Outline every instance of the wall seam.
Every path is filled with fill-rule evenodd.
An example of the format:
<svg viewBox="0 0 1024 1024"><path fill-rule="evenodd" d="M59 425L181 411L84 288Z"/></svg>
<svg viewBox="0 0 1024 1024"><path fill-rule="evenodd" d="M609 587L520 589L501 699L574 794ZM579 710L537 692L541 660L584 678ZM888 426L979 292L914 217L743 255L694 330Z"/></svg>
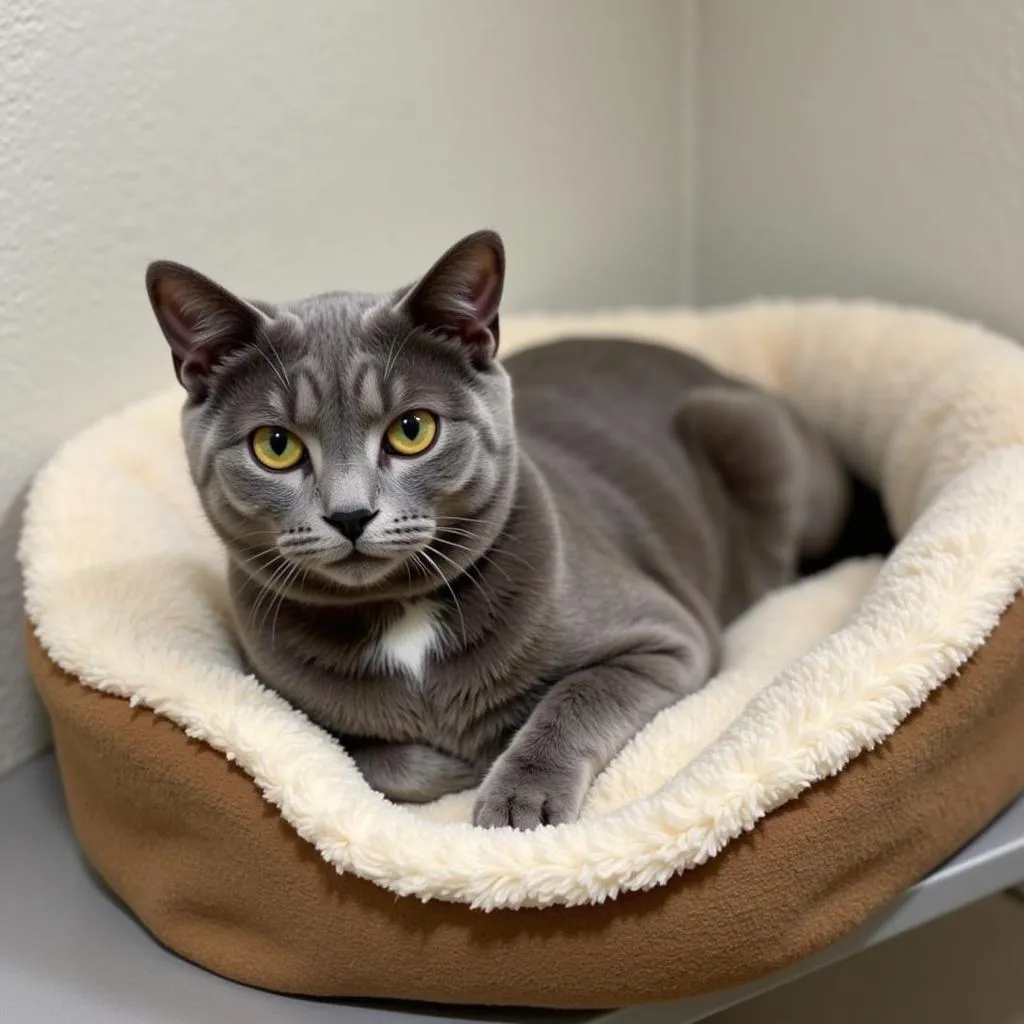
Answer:
<svg viewBox="0 0 1024 1024"><path fill-rule="evenodd" d="M681 224L679 286L677 296L680 302L694 306L698 304L699 269L697 265L698 248L699 211L698 207L700 154L699 148L700 88L699 64L700 0L686 0L681 8L680 53L680 96L678 145L680 149L680 201L682 213Z"/></svg>

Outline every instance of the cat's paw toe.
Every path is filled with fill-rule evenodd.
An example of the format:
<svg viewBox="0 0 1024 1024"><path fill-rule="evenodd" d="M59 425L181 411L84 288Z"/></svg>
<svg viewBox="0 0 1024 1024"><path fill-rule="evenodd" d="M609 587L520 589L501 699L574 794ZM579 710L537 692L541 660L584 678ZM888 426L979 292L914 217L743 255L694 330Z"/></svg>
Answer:
<svg viewBox="0 0 1024 1024"><path fill-rule="evenodd" d="M530 830L544 824L555 823L550 821L550 812L542 795L509 794L511 795L479 800L474 810L474 824L479 827L488 828L512 827L521 830Z"/></svg>
<svg viewBox="0 0 1024 1024"><path fill-rule="evenodd" d="M528 771L499 771L485 781L474 807L473 821L476 826L487 828L510 827L521 830L531 830L543 825L556 825L572 822L578 818L582 799L582 788L574 778L561 773L547 775Z"/></svg>

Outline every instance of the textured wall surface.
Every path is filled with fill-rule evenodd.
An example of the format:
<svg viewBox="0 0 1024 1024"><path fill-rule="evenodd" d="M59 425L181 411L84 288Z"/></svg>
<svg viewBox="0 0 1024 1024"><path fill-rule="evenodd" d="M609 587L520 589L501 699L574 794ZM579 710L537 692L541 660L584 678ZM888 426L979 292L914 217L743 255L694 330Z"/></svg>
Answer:
<svg viewBox="0 0 1024 1024"><path fill-rule="evenodd" d="M141 280L146 261L160 255L193 263L241 292L281 298L325 288L389 286L416 275L457 235L488 223L503 230L510 250L509 307L562 307L680 300L688 248L685 134L680 113L685 5L668 0L488 0L308 0L299 6L271 0L229 4L174 0L127 4L119 0L3 0L0 13L0 390L7 442L0 475L0 773L38 748L46 736L22 668L18 579L13 560L19 494L32 472L64 436L104 412L170 380L170 366L144 301Z"/></svg>
<svg viewBox="0 0 1024 1024"><path fill-rule="evenodd" d="M1019 0L712 0L700 6L699 75L697 292L702 303L744 298L752 294L862 294L930 304L973 317L1024 338L1024 9Z"/></svg>

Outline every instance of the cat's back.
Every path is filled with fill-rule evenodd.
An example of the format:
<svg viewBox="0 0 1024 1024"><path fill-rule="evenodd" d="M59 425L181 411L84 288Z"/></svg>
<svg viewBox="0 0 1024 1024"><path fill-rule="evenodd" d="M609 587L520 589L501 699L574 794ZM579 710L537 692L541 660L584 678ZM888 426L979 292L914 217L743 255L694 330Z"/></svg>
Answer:
<svg viewBox="0 0 1024 1024"><path fill-rule="evenodd" d="M509 356L503 363L512 380L517 422L521 435L548 435L575 428L598 433L606 440L621 438L631 446L662 439L672 430L672 421L687 391L694 388L727 381L719 372L689 354L654 343L624 339L572 337L550 342Z"/></svg>
<svg viewBox="0 0 1024 1024"><path fill-rule="evenodd" d="M512 381L517 436L521 450L540 473L561 522L560 534L574 602L585 607L591 593L600 594L609 572L616 572L623 588L634 587L631 599L641 605L651 576L690 607L693 593L711 594L717 587L718 544L708 499L720 504L703 480L705 469L681 438L676 420L689 392L727 380L712 368L685 353L646 342L614 339L569 338L512 355L505 364Z"/></svg>

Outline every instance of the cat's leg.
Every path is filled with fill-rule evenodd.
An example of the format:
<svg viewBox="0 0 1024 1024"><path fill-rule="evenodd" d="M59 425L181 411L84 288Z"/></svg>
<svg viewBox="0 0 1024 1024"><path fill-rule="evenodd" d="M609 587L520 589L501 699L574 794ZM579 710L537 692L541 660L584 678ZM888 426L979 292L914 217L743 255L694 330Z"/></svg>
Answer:
<svg viewBox="0 0 1024 1024"><path fill-rule="evenodd" d="M797 558L815 558L824 554L836 541L844 525L851 499L851 480L840 456L826 436L774 396L738 386L712 385L696 389L685 398L677 413L676 423L683 441L695 445L712 463L735 500L755 516L759 524L770 528L763 538L786 569L791 569Z"/></svg>
<svg viewBox="0 0 1024 1024"><path fill-rule="evenodd" d="M445 795L473 788L480 780L481 772L465 761L429 746L415 743L391 743L372 741L354 741L345 745L369 786L395 802L422 803L433 801Z"/></svg>
<svg viewBox="0 0 1024 1024"><path fill-rule="evenodd" d="M623 746L661 710L699 689L708 680L713 662L712 644L695 623L691 634L675 637L659 645L627 650L566 676L550 688L484 779L474 810L474 824L485 827L511 826L523 830L574 821L578 816L590 784Z"/></svg>

